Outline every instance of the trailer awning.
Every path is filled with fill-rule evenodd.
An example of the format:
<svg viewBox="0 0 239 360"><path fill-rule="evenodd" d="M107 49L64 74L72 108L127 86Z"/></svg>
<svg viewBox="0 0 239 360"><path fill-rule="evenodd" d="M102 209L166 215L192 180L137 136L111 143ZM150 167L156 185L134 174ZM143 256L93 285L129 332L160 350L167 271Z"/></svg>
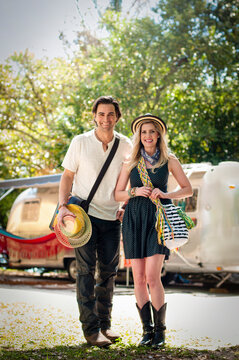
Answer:
<svg viewBox="0 0 239 360"><path fill-rule="evenodd" d="M40 187L46 187L52 186L50 187L56 186L59 184L61 177L62 174L57 174L55 175L48 175L36 177L22 178L16 179L12 179L1 181L0 182L0 189L5 189L3 190L19 188Z"/></svg>

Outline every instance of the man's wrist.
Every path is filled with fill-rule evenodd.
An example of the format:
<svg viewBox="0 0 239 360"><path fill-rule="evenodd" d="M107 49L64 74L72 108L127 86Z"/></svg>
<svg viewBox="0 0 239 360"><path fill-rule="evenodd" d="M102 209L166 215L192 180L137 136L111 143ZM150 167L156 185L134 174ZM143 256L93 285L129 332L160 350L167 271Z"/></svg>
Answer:
<svg viewBox="0 0 239 360"><path fill-rule="evenodd" d="M58 210L59 211L62 207L66 207L67 205L67 203L63 203L59 205Z"/></svg>

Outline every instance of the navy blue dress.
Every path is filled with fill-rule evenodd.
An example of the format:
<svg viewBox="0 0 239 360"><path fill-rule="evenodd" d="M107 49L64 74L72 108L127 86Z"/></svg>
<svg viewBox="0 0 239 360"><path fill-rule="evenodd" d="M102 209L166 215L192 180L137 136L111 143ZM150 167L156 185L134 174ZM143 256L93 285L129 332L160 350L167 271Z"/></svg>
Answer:
<svg viewBox="0 0 239 360"><path fill-rule="evenodd" d="M155 254L164 254L167 260L171 251L168 248L158 243L157 234L155 227L156 217L155 215L156 211L156 207L149 198L147 198L140 196L138 196L130 199L126 207L123 219L122 228L125 259L132 259L149 257ZM151 169L147 169L149 176L154 187L158 188L164 192L167 192L167 185L169 172L168 171L168 162L161 167L154 169L153 173ZM136 167L131 170L130 179L131 187L142 187L143 185ZM162 204L171 204L171 199L161 199Z"/></svg>

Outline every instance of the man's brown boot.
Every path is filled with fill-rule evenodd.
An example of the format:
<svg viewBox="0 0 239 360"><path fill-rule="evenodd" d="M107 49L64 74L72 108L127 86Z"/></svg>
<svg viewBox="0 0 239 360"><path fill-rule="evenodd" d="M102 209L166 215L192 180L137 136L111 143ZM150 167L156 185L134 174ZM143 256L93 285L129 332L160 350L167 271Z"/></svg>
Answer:
<svg viewBox="0 0 239 360"><path fill-rule="evenodd" d="M101 332L98 332L88 336L85 336L85 340L86 339L88 344L92 346L105 347L107 347L111 345L112 343L109 339L104 336Z"/></svg>
<svg viewBox="0 0 239 360"><path fill-rule="evenodd" d="M121 340L119 339L121 338L119 334L114 333L111 329L102 329L101 331L103 335L107 338L113 343L117 340Z"/></svg>

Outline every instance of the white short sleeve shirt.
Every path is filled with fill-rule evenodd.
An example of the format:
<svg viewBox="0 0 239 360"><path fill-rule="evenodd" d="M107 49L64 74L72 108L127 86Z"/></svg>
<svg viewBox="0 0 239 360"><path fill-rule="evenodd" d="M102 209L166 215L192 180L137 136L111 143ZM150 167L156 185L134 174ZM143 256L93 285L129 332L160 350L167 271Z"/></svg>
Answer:
<svg viewBox="0 0 239 360"><path fill-rule="evenodd" d="M95 136L95 129L88 132L74 137L71 143L63 161L62 166L67 169L75 173L72 190L72 194L80 197L86 199L113 145L116 133L120 138L120 140L118 148L110 165L102 180L90 204L88 214L95 217L106 220L115 220L118 209L120 204L114 200L114 191L118 177L122 167L123 162L128 158L132 149L132 142L125 136L114 131L114 138L108 145L108 150L104 152L102 144Z"/></svg>

